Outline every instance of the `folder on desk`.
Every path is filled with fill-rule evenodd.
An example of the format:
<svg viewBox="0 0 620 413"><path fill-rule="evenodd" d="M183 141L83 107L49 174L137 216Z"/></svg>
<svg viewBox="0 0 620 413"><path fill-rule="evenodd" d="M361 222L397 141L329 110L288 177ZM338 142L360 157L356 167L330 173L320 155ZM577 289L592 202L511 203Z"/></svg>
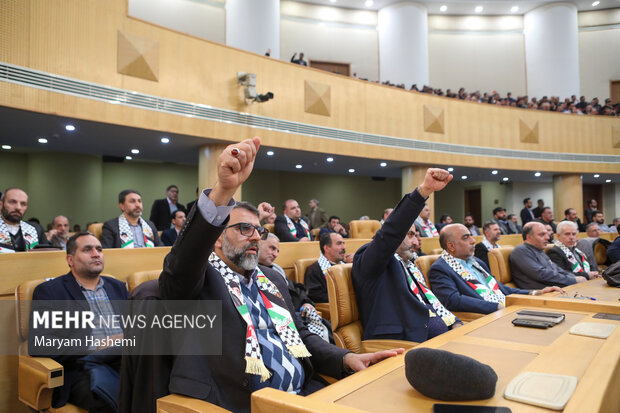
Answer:
<svg viewBox="0 0 620 413"><path fill-rule="evenodd" d="M551 323L554 325L564 321L566 315L562 313L549 312L528 310L522 310L517 312L520 319L524 319L536 321L542 321Z"/></svg>

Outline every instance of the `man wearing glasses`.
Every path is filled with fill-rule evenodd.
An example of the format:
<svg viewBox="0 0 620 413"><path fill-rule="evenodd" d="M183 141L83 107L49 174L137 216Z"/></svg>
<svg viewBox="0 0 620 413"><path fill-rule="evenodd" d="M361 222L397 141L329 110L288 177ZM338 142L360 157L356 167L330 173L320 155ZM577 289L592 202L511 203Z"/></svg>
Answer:
<svg viewBox="0 0 620 413"><path fill-rule="evenodd" d="M170 392L205 400L236 412L250 412L250 393L264 387L271 387L289 392L306 395L322 387L316 371L338 379L348 372L360 370L387 357L402 353L402 349L366 354L354 354L330 344L308 330L296 315L286 284L280 275L265 267L258 267L260 240L267 237L267 231L260 226L259 213L252 205L244 202L236 204L232 198L236 190L250 176L260 141L258 137L226 148L218 159L218 181L212 190L204 190L188 219L186 225L166 259L159 283L162 297L167 300L200 299L221 301L224 328L222 332L222 355L202 356L177 356L174 361L169 384Z"/></svg>

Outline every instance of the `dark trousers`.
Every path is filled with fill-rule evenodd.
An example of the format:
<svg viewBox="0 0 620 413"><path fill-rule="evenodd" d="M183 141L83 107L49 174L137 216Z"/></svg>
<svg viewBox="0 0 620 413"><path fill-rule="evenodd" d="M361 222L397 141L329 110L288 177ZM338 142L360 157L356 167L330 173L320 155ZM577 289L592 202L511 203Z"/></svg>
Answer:
<svg viewBox="0 0 620 413"><path fill-rule="evenodd" d="M116 409L106 403L106 402L91 391L90 381L90 377L89 373L85 371L81 371L78 378L73 382L70 393L69 402L81 408L88 410L89 413L117 413Z"/></svg>

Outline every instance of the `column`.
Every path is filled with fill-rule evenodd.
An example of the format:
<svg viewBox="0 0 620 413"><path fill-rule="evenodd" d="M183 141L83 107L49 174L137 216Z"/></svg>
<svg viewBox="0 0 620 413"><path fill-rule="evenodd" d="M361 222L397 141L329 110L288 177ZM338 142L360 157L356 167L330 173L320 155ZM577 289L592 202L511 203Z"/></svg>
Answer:
<svg viewBox="0 0 620 413"><path fill-rule="evenodd" d="M401 192L403 196L411 192L424 181L424 177L429 166L408 166L401 169ZM426 202L430 209L431 213L430 219L435 223L434 210L434 194L431 194Z"/></svg>
<svg viewBox="0 0 620 413"><path fill-rule="evenodd" d="M217 162L219 156L227 146L223 144L214 144L210 145L205 145L199 148L199 169L198 186L201 191L207 188L212 188L215 184L217 180ZM234 196L235 201L240 201L242 194L242 186L240 186Z"/></svg>
<svg viewBox="0 0 620 413"><path fill-rule="evenodd" d="M226 45L238 48L263 55L268 49L271 49L271 58L279 59L280 43L280 0L226 0Z"/></svg>
<svg viewBox="0 0 620 413"><path fill-rule="evenodd" d="M532 10L524 15L524 32L527 92L530 97L557 96L561 99L575 95L579 96L580 90L579 67L578 21L576 5L569 3L554 3Z"/></svg>
<svg viewBox="0 0 620 413"><path fill-rule="evenodd" d="M379 10L378 19L380 78L382 82L388 80L396 84L404 83L407 89L413 84L417 84L419 89L422 85L429 85L428 31L427 10L423 5L408 2L389 5Z"/></svg>
<svg viewBox="0 0 620 413"><path fill-rule="evenodd" d="M579 217L583 217L584 208L583 201L583 195L582 180L580 174L566 174L562 175L554 175L553 178L554 221L557 223L564 219L564 211L569 208L575 209Z"/></svg>

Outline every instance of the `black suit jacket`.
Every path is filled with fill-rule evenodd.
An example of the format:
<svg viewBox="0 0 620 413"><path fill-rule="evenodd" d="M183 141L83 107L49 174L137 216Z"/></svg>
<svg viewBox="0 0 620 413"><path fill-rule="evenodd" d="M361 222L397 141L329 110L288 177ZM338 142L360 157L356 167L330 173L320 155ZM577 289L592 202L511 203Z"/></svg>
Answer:
<svg viewBox="0 0 620 413"><path fill-rule="evenodd" d="M121 248L122 244L119 233L119 217L106 221L103 226L101 235L100 240L103 248ZM148 224L153 232L153 239L150 240L154 242L154 246L164 246L158 234L157 230L155 226L151 221L147 221Z"/></svg>
<svg viewBox="0 0 620 413"><path fill-rule="evenodd" d="M531 214L529 209L524 207L521 211L520 214L521 219L523 227L526 223L527 223L534 220L535 218L532 217L533 212L532 214Z"/></svg>
<svg viewBox="0 0 620 413"><path fill-rule="evenodd" d="M286 218L283 216L277 216L274 225L274 231L275 235L279 238L281 242L296 242L300 239L307 235L298 230L296 236L292 235L287 225ZM311 234L307 234L311 241L312 239Z"/></svg>
<svg viewBox="0 0 620 413"><path fill-rule="evenodd" d="M307 267L304 278L304 282L307 289L309 297L314 301L318 303L325 303L329 301L327 287L326 278L317 261L311 265Z"/></svg>
<svg viewBox="0 0 620 413"><path fill-rule="evenodd" d="M405 196L395 208L375 235L372 242L361 247L354 256L352 271L352 279L360 315L364 330L364 339L388 338L422 342L428 339L428 329L429 309L411 293L404 268L393 255L426 203L425 199L416 191Z"/></svg>
<svg viewBox="0 0 620 413"><path fill-rule="evenodd" d="M208 263L208 258L214 247L214 243L221 233L228 220L221 226L217 227L207 223L198 209L191 210L185 227L164 262L164 268L159 280L161 294L164 299L185 300L193 299L220 300L222 304L222 315L223 323L226 327L222 332L222 341L223 355L203 356L177 356L173 363L169 388L170 392L205 400L236 412L250 412L250 376L245 371L246 363L244 359L246 332L246 324L233 304L226 286L219 272ZM295 310L285 282L281 275L264 267L264 273L277 287L284 299L302 340L313 357L299 359L305 371L305 380L303 391L307 390L315 371L337 378L343 377L343 357L349 351L335 347L309 331L295 314Z"/></svg>
<svg viewBox="0 0 620 413"><path fill-rule="evenodd" d="M160 199L154 201L151 209L150 220L154 223L158 230L162 231L170 228L171 224L171 214L170 207L166 198ZM182 211L186 211L184 206L177 202L177 208Z"/></svg>
<svg viewBox="0 0 620 413"><path fill-rule="evenodd" d="M161 240L164 246L172 246L176 240L178 235L176 229L174 228L169 228L171 229L164 230L161 235Z"/></svg>
<svg viewBox="0 0 620 413"><path fill-rule="evenodd" d="M572 266L563 252L557 245L547 251L547 254L551 260L553 262L561 268L567 271L572 273ZM588 273L583 272L581 273L574 273L575 276L583 276L589 279Z"/></svg>
<svg viewBox="0 0 620 413"><path fill-rule="evenodd" d="M59 301L64 300L83 301L85 310L89 308L86 299L72 273L72 271L64 275L45 282L36 287L33 293L33 301L38 300L55 300ZM82 356L72 355L67 354L51 357L64 366L64 382L63 386L54 389L53 398L53 406L58 407L63 406L69 399L71 387L81 369L77 362ZM128 299L128 292L124 283L115 279L110 277L102 276L104 280L103 287L108 297L113 303L117 314L122 314L123 309L118 307L118 301ZM54 336L61 338L62 330L45 332L38 330L39 334L44 333L46 337ZM90 331L85 331L84 334L90 334Z"/></svg>
<svg viewBox="0 0 620 413"><path fill-rule="evenodd" d="M483 261L486 265L488 268L489 266L488 254L488 250L485 245L482 242L475 245L474 256L479 259Z"/></svg>
<svg viewBox="0 0 620 413"><path fill-rule="evenodd" d="M532 212L535 218L536 219L540 218L542 213L542 208L537 207L532 209Z"/></svg>

